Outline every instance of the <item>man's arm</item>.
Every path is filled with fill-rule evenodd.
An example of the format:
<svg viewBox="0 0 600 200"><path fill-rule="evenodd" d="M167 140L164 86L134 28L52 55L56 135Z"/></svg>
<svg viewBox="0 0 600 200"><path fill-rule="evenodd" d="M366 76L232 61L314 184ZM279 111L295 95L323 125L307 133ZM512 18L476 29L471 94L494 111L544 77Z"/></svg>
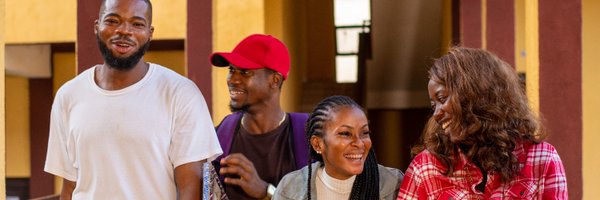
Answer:
<svg viewBox="0 0 600 200"><path fill-rule="evenodd" d="M202 179L203 164L206 160L194 162L184 164L179 166L175 168L175 179L178 195L178 200L184 200L191 199L196 200L201 199L201 195Z"/></svg>
<svg viewBox="0 0 600 200"><path fill-rule="evenodd" d="M63 178L62 190L61 191L60 200L71 200L72 198L72 194L76 186L76 182L73 182Z"/></svg>

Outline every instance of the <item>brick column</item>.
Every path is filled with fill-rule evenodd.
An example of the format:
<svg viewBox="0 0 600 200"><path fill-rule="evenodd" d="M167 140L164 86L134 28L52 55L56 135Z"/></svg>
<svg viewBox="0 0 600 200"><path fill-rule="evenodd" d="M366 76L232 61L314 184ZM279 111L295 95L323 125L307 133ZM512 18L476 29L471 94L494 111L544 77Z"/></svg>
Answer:
<svg viewBox="0 0 600 200"><path fill-rule="evenodd" d="M486 7L487 12L486 22L487 26L485 31L486 37L486 49L498 55L503 60L510 64L514 69L515 65L515 17L514 0L486 0Z"/></svg>
<svg viewBox="0 0 600 200"><path fill-rule="evenodd" d="M482 48L482 27L481 4L481 0L456 0L459 1L459 18L460 40L462 46L476 48Z"/></svg>
<svg viewBox="0 0 600 200"><path fill-rule="evenodd" d="M539 94L540 110L549 134L548 141L556 147L565 167L567 175L569 195L570 199L582 199L582 193L582 76L582 13L581 0L568 1L558 0L549 0L539 3Z"/></svg>
<svg viewBox="0 0 600 200"><path fill-rule="evenodd" d="M102 0L77 0L77 36L76 45L77 69L78 73L80 73L96 64L103 63L103 60L97 46L94 31L94 21L98 18L99 14L99 10Z"/></svg>
<svg viewBox="0 0 600 200"><path fill-rule="evenodd" d="M29 79L29 95L31 100L29 105L30 119L30 157L31 169L29 197L34 198L54 194L54 175L44 172L44 168L49 134L50 112L53 100L53 83L51 78L41 78L39 79Z"/></svg>
<svg viewBox="0 0 600 200"><path fill-rule="evenodd" d="M213 36L212 38L212 0L187 0L187 33L185 45L186 47L186 61L187 77L194 81L200 89L207 103L209 109L212 114L212 67L207 59L212 51Z"/></svg>

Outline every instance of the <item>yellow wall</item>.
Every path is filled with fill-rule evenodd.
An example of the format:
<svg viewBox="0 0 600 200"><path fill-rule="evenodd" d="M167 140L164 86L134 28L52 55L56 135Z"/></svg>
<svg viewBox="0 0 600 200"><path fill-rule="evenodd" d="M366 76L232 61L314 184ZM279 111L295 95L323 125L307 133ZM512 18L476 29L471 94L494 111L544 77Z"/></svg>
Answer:
<svg viewBox="0 0 600 200"><path fill-rule="evenodd" d="M59 1L51 0L6 0L6 31L6 43L32 43L55 42L65 42L74 41L76 37L76 0L63 0Z"/></svg>
<svg viewBox="0 0 600 200"><path fill-rule="evenodd" d="M25 178L30 176L30 154L29 121L29 83L26 77L11 76L9 75L5 77L6 85L5 91L6 115L11 117L6 117L6 176L13 178Z"/></svg>
<svg viewBox="0 0 600 200"><path fill-rule="evenodd" d="M288 77L285 81L282 89L281 100L281 105L284 111L291 112L297 112L300 107L299 88L301 88L302 67L304 62L301 59L298 43L305 42L298 39L301 38L300 33L304 30L298 27L301 26L296 19L298 18L295 10L300 9L300 1L290 0L264 0L265 17L265 33L275 36L283 42L287 47L290 54L290 58L291 62Z"/></svg>
<svg viewBox="0 0 600 200"><path fill-rule="evenodd" d="M213 47L214 51L224 51L229 52L234 48L237 43L250 34L259 33L264 33L265 29L265 9L263 0L213 0ZM212 74L213 108L213 114L212 116L214 123L218 124L222 120L224 116L230 113L229 108L229 94L226 82L228 71L226 68L213 68Z"/></svg>
<svg viewBox="0 0 600 200"><path fill-rule="evenodd" d="M62 52L58 53L52 54L53 58L53 64L52 62L53 68L53 82L54 94L57 92L58 88L70 79L74 78L77 73L75 53Z"/></svg>
<svg viewBox="0 0 600 200"><path fill-rule="evenodd" d="M4 72L5 68L4 63L4 34L5 26L4 22L5 14L5 0L0 0L0 27L2 27L0 30L0 200L5 199L6 195L5 176L5 125L5 99L5 81Z"/></svg>
<svg viewBox="0 0 600 200"><path fill-rule="evenodd" d="M185 52L183 51L148 51L144 57L145 61L154 63L159 64L165 67L169 68L178 73L185 76Z"/></svg>
<svg viewBox="0 0 600 200"><path fill-rule="evenodd" d="M77 0L6 0L6 8L6 26L6 37L6 43L13 44L36 43L74 42L76 39L77 18L76 14L77 8ZM183 39L186 34L186 1L153 0L153 25L155 28L154 39ZM84 26L91 26L94 24L84 24Z"/></svg>
<svg viewBox="0 0 600 200"><path fill-rule="evenodd" d="M155 27L155 31L153 37L154 40L161 39L181 39L185 38L186 34L186 26L187 20L186 16L187 10L186 12L187 6L186 1L182 0L152 0L153 8L153 26Z"/></svg>
<svg viewBox="0 0 600 200"><path fill-rule="evenodd" d="M582 30L583 34L582 43L582 72L583 126L583 139L582 137L583 151L582 159L583 165L582 173L583 181L583 195L584 199L597 199L600 195L600 190L597 189L600 185L600 171L597 170L600 165L600 147L597 142L600 142L600 114L600 81L600 70L598 58L600 55L600 27L598 26L600 15L598 11L600 8L600 2L595 0L582 0L582 15L583 19Z"/></svg>
<svg viewBox="0 0 600 200"><path fill-rule="evenodd" d="M525 52L525 1L519 0L515 1L514 0L515 18L515 63L515 67L518 72L526 72L526 67L525 58L522 54L522 52Z"/></svg>
<svg viewBox="0 0 600 200"><path fill-rule="evenodd" d="M538 23L539 25L538 16L538 1L525 1L524 7L525 9L524 21L526 29L524 30L525 48L527 54L525 58L526 68L526 88L531 107L534 112L539 113L539 32Z"/></svg>

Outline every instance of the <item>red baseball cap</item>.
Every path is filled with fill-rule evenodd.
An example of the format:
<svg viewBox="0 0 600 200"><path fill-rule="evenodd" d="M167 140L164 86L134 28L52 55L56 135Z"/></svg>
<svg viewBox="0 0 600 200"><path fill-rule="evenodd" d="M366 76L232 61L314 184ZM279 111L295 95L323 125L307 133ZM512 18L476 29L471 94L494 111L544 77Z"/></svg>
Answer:
<svg viewBox="0 0 600 200"><path fill-rule="evenodd" d="M242 69L254 69L269 68L282 74L284 80L287 78L290 67L290 58L288 50L284 43L271 35L255 34L247 37L243 40L234 48L232 52L216 52L210 55L210 61L213 66L224 67L232 65Z"/></svg>

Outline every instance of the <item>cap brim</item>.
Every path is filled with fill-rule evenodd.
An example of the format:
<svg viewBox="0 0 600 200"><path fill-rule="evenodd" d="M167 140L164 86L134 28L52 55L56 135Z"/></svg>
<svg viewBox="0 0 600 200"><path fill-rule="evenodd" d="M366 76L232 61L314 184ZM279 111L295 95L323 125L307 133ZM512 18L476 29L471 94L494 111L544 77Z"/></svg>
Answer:
<svg viewBox="0 0 600 200"><path fill-rule="evenodd" d="M219 67L226 67L232 65L238 68L247 69L257 69L264 68L264 67L245 58L241 56L234 53L229 53L219 52L217 53L213 53L211 56L210 60L212 65Z"/></svg>

